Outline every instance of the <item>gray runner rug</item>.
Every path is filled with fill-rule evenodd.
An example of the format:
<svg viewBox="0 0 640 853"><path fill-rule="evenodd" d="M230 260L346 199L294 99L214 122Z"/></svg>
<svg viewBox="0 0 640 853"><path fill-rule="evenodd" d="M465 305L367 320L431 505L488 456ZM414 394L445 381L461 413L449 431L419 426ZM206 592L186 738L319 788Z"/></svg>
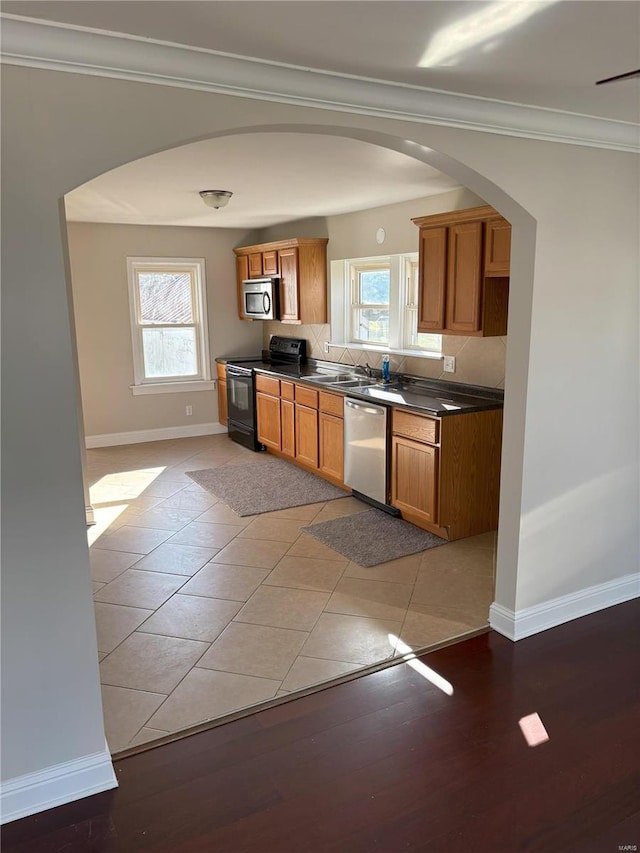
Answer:
<svg viewBox="0 0 640 853"><path fill-rule="evenodd" d="M265 457L264 461L186 472L196 483L214 495L239 515L246 516L264 513L286 508L348 497L347 493L313 474L307 472L281 459Z"/></svg>
<svg viewBox="0 0 640 853"><path fill-rule="evenodd" d="M446 544L446 540L419 528L403 520L376 509L371 509L366 511L307 526L302 530L361 566L370 567L424 550Z"/></svg>

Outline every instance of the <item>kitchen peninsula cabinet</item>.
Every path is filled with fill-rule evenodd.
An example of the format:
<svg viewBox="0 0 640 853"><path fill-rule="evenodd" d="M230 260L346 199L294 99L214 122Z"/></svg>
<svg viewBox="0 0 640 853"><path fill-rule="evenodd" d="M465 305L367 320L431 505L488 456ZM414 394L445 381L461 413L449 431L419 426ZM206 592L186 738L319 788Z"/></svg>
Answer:
<svg viewBox="0 0 640 853"><path fill-rule="evenodd" d="M420 229L419 244L418 332L425 332L472 336L487 336L506 335L508 299L511 225L489 206L418 218L412 220Z"/></svg>
<svg viewBox="0 0 640 853"><path fill-rule="evenodd" d="M280 320L285 323L300 324L321 324L327 322L327 283L326 238L292 238L292 239L234 249L236 260L239 317L248 320L244 313L242 299L242 280L270 275L280 277Z"/></svg>
<svg viewBox="0 0 640 853"><path fill-rule="evenodd" d="M394 408L392 416L391 504L400 510L403 518L448 540L453 540L497 529L502 429L502 409L435 418Z"/></svg>

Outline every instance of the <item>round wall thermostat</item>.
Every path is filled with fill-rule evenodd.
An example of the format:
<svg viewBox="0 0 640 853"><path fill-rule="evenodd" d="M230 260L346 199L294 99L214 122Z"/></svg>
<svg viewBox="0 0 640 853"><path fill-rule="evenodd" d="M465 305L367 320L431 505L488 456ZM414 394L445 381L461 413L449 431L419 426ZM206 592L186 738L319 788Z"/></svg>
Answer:
<svg viewBox="0 0 640 853"><path fill-rule="evenodd" d="M386 234L385 229L381 227L377 230L376 235L376 241L378 244L382 244L386 238Z"/></svg>

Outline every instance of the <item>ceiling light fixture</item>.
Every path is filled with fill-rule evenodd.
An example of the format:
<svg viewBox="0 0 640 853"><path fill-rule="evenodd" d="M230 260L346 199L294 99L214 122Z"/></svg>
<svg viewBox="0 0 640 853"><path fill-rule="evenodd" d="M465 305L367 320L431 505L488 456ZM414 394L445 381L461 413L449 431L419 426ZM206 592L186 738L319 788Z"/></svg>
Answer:
<svg viewBox="0 0 640 853"><path fill-rule="evenodd" d="M205 190L199 191L199 195L207 206L218 209L227 205L233 194L231 191L221 190Z"/></svg>

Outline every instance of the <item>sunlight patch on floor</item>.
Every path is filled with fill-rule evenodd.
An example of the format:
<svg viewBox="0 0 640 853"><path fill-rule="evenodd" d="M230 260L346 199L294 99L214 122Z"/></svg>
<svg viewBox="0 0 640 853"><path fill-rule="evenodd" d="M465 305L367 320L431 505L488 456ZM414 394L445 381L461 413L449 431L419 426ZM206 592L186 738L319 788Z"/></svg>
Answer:
<svg viewBox="0 0 640 853"><path fill-rule="evenodd" d="M413 669L443 692L450 696L454 694L454 689L450 682L449 682L432 669L417 659L411 647L406 644L392 634L388 634L388 638L390 643L402 657L401 659L407 663Z"/></svg>

